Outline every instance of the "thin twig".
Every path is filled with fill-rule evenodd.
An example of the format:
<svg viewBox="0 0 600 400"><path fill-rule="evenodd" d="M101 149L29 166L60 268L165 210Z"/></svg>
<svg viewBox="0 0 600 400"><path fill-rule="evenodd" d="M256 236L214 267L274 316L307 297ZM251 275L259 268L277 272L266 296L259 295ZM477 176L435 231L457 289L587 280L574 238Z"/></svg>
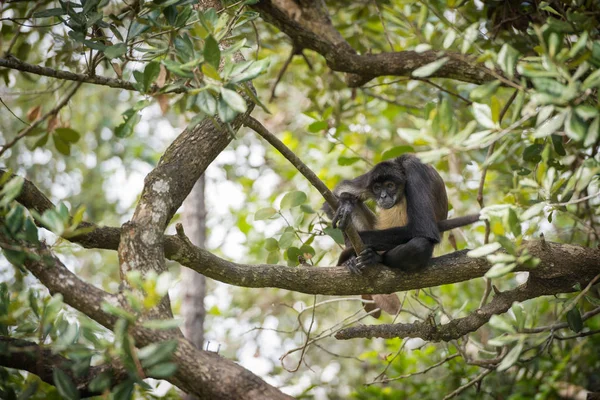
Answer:
<svg viewBox="0 0 600 400"><path fill-rule="evenodd" d="M390 46L391 51L394 52L395 50L391 40L384 21L383 16L381 12L377 3L377 0L372 0L378 14L384 33L385 36Z"/></svg>
<svg viewBox="0 0 600 400"><path fill-rule="evenodd" d="M369 385L380 383L386 383L394 381L400 380L418 375L425 374L431 370L436 368L457 357L462 356L457 353L451 355L436 363L420 371L396 377L383 380L377 382L373 382L368 384Z"/></svg>
<svg viewBox="0 0 600 400"><path fill-rule="evenodd" d="M468 105L471 105L472 103L470 100L464 97L459 94L446 89L439 85L433 82L428 79L415 79L424 82L433 86L444 92L456 97L463 101Z"/></svg>
<svg viewBox="0 0 600 400"><path fill-rule="evenodd" d="M318 190L333 210L337 210L339 202L330 190L326 186L316 175L313 171L309 168L282 142L273 134L266 129L261 123L249 115L244 121L243 124L257 133L261 136L281 153L288 161L294 165L299 172L303 174L308 181ZM351 223L346 229L346 234L357 254L358 254L364 249L364 245L358 233Z"/></svg>
<svg viewBox="0 0 600 400"><path fill-rule="evenodd" d="M569 328L567 321L562 323L555 324L553 325L545 326L534 328L526 328L519 330L519 333L525 333L530 334L539 333L547 331L555 331L560 329ZM598 307L585 313L581 316L582 322L593 317L596 315L600 314L600 307Z"/></svg>
<svg viewBox="0 0 600 400"><path fill-rule="evenodd" d="M458 395L470 387L479 382L486 376L495 370L492 369L487 369L484 371L472 380L465 384L466 385L461 386L454 391L444 397L443 400L447 400L452 398Z"/></svg>
<svg viewBox="0 0 600 400"><path fill-rule="evenodd" d="M402 107L413 110L414 111L422 111L422 108L415 106L409 105L402 103L399 102L393 99L390 99L380 95L372 92L361 87L361 91L366 94L366 95L385 102L396 105L397 106Z"/></svg>
<svg viewBox="0 0 600 400"><path fill-rule="evenodd" d="M287 371L290 372L297 372L303 362L305 353L310 341L310 334L314 323L315 317L316 307L313 307L312 313L311 316L311 321L307 332L306 333L306 339L301 352L299 361L295 369L290 370L286 368L283 362L283 357L281 360L282 367ZM316 304L316 294L314 297L313 304Z"/></svg>
<svg viewBox="0 0 600 400"><path fill-rule="evenodd" d="M5 103L1 97L0 98L0 103L5 106L6 109L17 119L25 125L29 126L30 124L22 119L14 113L10 107Z"/></svg>
<svg viewBox="0 0 600 400"><path fill-rule="evenodd" d="M293 58L298 52L297 48L294 46L291 50L289 55L284 64L280 70L272 87L269 102L271 102L276 98L275 93L276 89L284 74L291 62Z"/></svg>
<svg viewBox="0 0 600 400"><path fill-rule="evenodd" d="M2 156L6 151L17 143L21 139L26 136L44 121L49 117L58 113L68 102L78 90L82 83L78 81L74 86L72 90L50 111L38 119L25 129L18 134L13 140L4 145L0 151L0 156Z"/></svg>
<svg viewBox="0 0 600 400"><path fill-rule="evenodd" d="M487 162L494 152L496 141L489 146L480 180L477 198L480 208L484 208L484 202L483 191L486 177L489 166ZM487 278L484 278L486 285L485 290L479 305L479 309L484 306L488 299L492 288L491 279ZM515 90L503 108L499 116L499 124L500 124L517 95L519 90ZM485 223L485 229L484 244L488 244L491 230L490 222L486 218Z"/></svg>
<svg viewBox="0 0 600 400"><path fill-rule="evenodd" d="M565 206L579 203L584 202L595 197L596 197L600 196L600 192L597 192L597 193L574 200L562 203L551 203L548 205L555 206Z"/></svg>

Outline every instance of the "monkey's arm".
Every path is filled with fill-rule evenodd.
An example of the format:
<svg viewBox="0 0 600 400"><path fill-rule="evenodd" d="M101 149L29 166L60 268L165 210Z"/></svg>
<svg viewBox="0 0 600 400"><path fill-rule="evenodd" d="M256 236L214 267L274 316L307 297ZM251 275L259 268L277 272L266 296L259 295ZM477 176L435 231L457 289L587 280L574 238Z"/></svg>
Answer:
<svg viewBox="0 0 600 400"><path fill-rule="evenodd" d="M333 190L333 194L339 199L340 203L338 209L332 219L332 226L345 230L348 224L351 220L356 230L364 230L373 229L376 219L374 213L362 202L371 196L368 185L368 173L353 179L343 181Z"/></svg>
<svg viewBox="0 0 600 400"><path fill-rule="evenodd" d="M377 251L385 251L390 250L399 245L406 243L415 237L408 225L396 227L380 230L376 230L360 231L359 234L365 245L370 247ZM439 221L437 225L440 232L446 231L474 223L479 220L479 214L473 214L465 216Z"/></svg>

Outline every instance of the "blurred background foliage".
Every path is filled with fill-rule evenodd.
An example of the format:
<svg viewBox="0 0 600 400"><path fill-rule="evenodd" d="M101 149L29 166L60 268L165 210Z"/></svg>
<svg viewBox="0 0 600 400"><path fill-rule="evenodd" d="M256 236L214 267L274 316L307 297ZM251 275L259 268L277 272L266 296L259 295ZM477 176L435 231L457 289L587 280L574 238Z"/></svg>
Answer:
<svg viewBox="0 0 600 400"><path fill-rule="evenodd" d="M522 240L544 236L547 240L593 247L598 245L600 107L597 100L600 83L600 7L596 1L327 1L334 25L358 52L446 50L471 55L482 68L496 69L499 78L481 85L428 77L439 65L426 66L415 77L379 77L356 89L347 88L343 74L330 70L321 55L308 51L294 57L279 81L278 76L293 48L287 36L265 22L244 2L225 2L225 12L198 12L193 1L99 2L89 0L80 4L43 1L2 3L1 47L24 62L81 73L89 72L90 59L98 60L96 75L122 78L136 85L132 92L88 83L81 86L67 106L4 154L0 164L31 180L56 203L63 201L72 213L84 206L86 220L115 227L129 219L146 176L167 146L185 126L216 114L226 120L247 107L227 91L237 90L250 97L243 81L251 78L262 106L252 113L297 154L332 189L339 180L354 177L378 162L412 151L434 166L445 180L453 217L479 210L478 193L482 171L487 170L483 193L491 234L487 241L483 222L454 232L458 248L477 248L488 241L508 250L508 257L489 256L494 267L489 277L499 289L514 288L527 277L509 272L518 264L537 262L521 252ZM207 299L206 348L238 362L287 392L302 398L356 399L441 398L488 370L464 361L496 357L498 346L507 346L512 359L499 371L488 374L482 384L460 393L460 398L537 399L571 398L583 388L600 392L599 318L581 319L581 315L600 306L597 292L537 299L518 305L468 337L448 343L430 343L415 339L337 341L331 336L335 330L363 316L358 300L312 296L275 289L245 289L210 281ZM322 198L286 160L248 129L242 129L207 171L208 249L221 257L247 263L334 265L341 249L339 232L332 230L320 209ZM118 350L111 333L49 295L32 276L3 260L0 272L0 325L3 335L40 341L70 356L90 350L95 362ZM2 68L0 129L5 144L37 116L49 111L74 85L70 82ZM443 323L478 309L486 287L483 278L467 282L399 294L404 310L398 317L383 317L384 322L428 319ZM83 249L40 229L40 237L49 241L68 267L85 280L111 292L118 290L119 280L116 252ZM23 396L36 377L0 368L0 389L12 396ZM178 396L167 384L153 383L152 388L136 387L137 398ZM225 39L254 63L245 67L214 44ZM568 321L568 329L527 334L519 331ZM60 398L53 386L41 384L30 398ZM300 351L286 353L302 347L310 325L313 342L300 359ZM177 283L170 288L176 314L179 308ZM440 255L453 250L447 239L438 249ZM399 378L438 365L426 373ZM172 276L178 276L178 265L172 264ZM319 303L311 323L313 303ZM78 335L64 337L71 328Z"/></svg>

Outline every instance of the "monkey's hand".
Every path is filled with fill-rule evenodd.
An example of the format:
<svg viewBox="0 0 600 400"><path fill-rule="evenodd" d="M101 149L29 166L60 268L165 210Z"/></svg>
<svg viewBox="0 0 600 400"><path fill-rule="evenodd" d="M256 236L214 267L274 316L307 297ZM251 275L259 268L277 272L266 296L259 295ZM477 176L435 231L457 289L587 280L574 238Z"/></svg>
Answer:
<svg viewBox="0 0 600 400"><path fill-rule="evenodd" d="M347 193L343 193L339 198L340 202L339 206L332 220L332 225L334 228L338 228L342 230L342 231L346 229L350 220L351 220L351 215L357 203L358 199L354 196Z"/></svg>
<svg viewBox="0 0 600 400"><path fill-rule="evenodd" d="M353 256L344 262L343 265L353 274L358 275L362 275L362 273L361 269L357 267L357 258Z"/></svg>
<svg viewBox="0 0 600 400"><path fill-rule="evenodd" d="M372 247L367 247L356 257L356 267L361 270L368 266L382 263L383 257L376 251Z"/></svg>

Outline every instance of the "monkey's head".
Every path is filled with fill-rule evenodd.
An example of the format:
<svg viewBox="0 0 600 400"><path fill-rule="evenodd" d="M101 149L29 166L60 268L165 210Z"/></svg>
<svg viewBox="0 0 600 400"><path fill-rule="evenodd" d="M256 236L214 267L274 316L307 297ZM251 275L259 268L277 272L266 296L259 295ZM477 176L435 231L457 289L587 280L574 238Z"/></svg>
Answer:
<svg viewBox="0 0 600 400"><path fill-rule="evenodd" d="M378 206L384 209L390 209L398 203L403 200L404 196L405 182L406 182L404 170L396 163L392 161L388 161L377 164L372 171L371 178L369 184L370 191Z"/></svg>

